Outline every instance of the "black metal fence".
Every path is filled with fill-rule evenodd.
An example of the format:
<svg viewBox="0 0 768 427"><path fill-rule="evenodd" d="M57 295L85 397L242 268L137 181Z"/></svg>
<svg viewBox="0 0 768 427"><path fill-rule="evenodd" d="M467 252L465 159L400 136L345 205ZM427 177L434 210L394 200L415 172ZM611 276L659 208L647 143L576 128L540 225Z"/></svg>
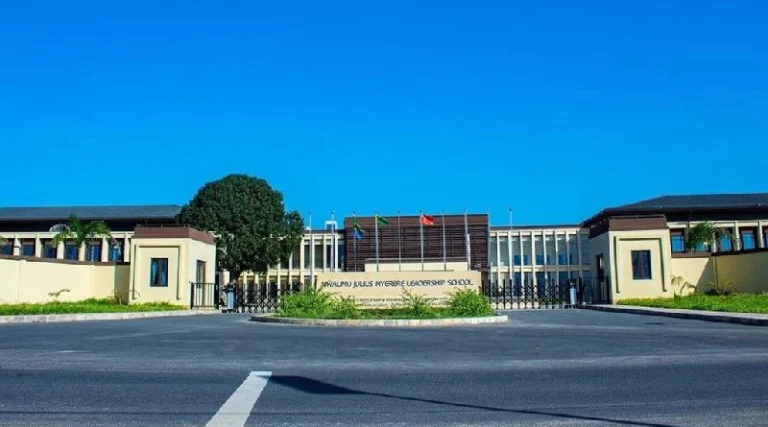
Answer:
<svg viewBox="0 0 768 427"><path fill-rule="evenodd" d="M610 303L610 279L606 277L600 280L593 278L576 278L559 281L554 279L538 281L533 278L525 281L509 279L498 281L484 281L481 285L481 293L488 297L494 308L498 310L513 309L544 309L565 308L589 304ZM309 284L294 282L281 284L271 283L239 283L232 286L234 312L259 313L274 312L278 307L280 296L307 288ZM190 308L204 308L223 309L227 307L228 285L221 286L217 283L194 283L190 284ZM575 289L575 305L571 299L571 288Z"/></svg>
<svg viewBox="0 0 768 427"><path fill-rule="evenodd" d="M549 279L545 280L536 280L532 278L528 280L522 280L506 279L498 281L484 281L481 288L481 292L488 297L491 303L496 310L515 309L545 309L573 307L588 304L606 303L610 301L610 282L607 278L601 281L593 278L576 278L564 280ZM575 292L573 301L571 294L572 287Z"/></svg>
<svg viewBox="0 0 768 427"><path fill-rule="evenodd" d="M286 294L298 291L308 286L299 282L278 284L274 283L239 283L231 285L220 285L216 283L196 283L191 283L190 308L203 308L226 309L227 305L229 286L233 292L233 312L262 313L277 310L280 296Z"/></svg>

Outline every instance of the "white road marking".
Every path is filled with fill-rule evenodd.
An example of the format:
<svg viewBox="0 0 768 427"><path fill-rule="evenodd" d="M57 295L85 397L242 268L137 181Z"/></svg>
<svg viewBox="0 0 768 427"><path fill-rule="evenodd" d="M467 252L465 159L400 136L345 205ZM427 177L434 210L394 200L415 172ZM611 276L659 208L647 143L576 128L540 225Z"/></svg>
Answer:
<svg viewBox="0 0 768 427"><path fill-rule="evenodd" d="M267 371L253 371L223 405L213 417L206 425L206 427L243 427L248 419L253 407L267 384L268 380L272 373Z"/></svg>

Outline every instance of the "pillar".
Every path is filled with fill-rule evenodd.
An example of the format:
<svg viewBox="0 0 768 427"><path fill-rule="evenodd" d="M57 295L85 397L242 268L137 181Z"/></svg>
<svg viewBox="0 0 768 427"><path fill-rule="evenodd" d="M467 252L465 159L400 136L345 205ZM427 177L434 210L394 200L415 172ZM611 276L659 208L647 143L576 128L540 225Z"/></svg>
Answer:
<svg viewBox="0 0 768 427"><path fill-rule="evenodd" d="M17 256L21 254L20 241L21 240L16 237L14 237L13 240L13 249L12 247L13 255Z"/></svg>
<svg viewBox="0 0 768 427"><path fill-rule="evenodd" d="M35 239L35 243L34 256L40 258L43 256L43 252L42 248L41 241L39 234L36 234Z"/></svg>
<svg viewBox="0 0 768 427"><path fill-rule="evenodd" d="M56 257L58 259L64 259L64 251L65 247L64 242L59 242L57 246Z"/></svg>
<svg viewBox="0 0 768 427"><path fill-rule="evenodd" d="M130 262L131 250L131 240L130 240L128 235L125 235L124 239L123 252L123 261L126 262ZM227 275L227 280L222 283L223 284L229 283L228 282L228 272Z"/></svg>

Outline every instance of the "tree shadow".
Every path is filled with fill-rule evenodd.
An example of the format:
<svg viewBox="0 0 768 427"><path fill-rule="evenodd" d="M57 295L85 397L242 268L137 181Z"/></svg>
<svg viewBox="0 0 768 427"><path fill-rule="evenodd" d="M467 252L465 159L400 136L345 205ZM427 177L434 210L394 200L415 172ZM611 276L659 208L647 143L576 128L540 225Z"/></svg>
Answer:
<svg viewBox="0 0 768 427"><path fill-rule="evenodd" d="M306 393L325 395L368 395L410 401L419 402L463 408L478 409L487 411L533 415L549 416L558 418L606 422L618 425L649 427L676 427L672 425L611 419L554 412L518 409L510 409L487 406L459 403L428 399L357 390L348 388L301 376L283 375L274 375L268 378L270 383L274 383Z"/></svg>

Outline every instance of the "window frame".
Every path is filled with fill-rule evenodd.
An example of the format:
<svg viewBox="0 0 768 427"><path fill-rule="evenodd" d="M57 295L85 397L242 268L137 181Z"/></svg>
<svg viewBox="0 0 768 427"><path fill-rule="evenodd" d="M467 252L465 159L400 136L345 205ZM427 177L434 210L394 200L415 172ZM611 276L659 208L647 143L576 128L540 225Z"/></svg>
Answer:
<svg viewBox="0 0 768 427"><path fill-rule="evenodd" d="M680 230L670 230L670 244L672 253L686 253L685 240L685 232ZM679 237L681 245L680 250L675 250L675 238Z"/></svg>
<svg viewBox="0 0 768 427"><path fill-rule="evenodd" d="M152 257L154 258L150 258L150 262L149 287L162 287L167 288L169 280L168 281L169 269L169 258L156 258ZM165 274L164 279L165 283L157 283L156 280L161 271L160 266L164 266ZM161 275L158 277L163 277Z"/></svg>
<svg viewBox="0 0 768 427"><path fill-rule="evenodd" d="M632 274L633 280L639 281L644 280L653 280L652 265L651 250L645 249L640 249L638 250L631 250L631 258ZM648 255L644 262L640 255ZM635 258L637 253L638 259ZM647 276L646 273L646 268L647 270Z"/></svg>

